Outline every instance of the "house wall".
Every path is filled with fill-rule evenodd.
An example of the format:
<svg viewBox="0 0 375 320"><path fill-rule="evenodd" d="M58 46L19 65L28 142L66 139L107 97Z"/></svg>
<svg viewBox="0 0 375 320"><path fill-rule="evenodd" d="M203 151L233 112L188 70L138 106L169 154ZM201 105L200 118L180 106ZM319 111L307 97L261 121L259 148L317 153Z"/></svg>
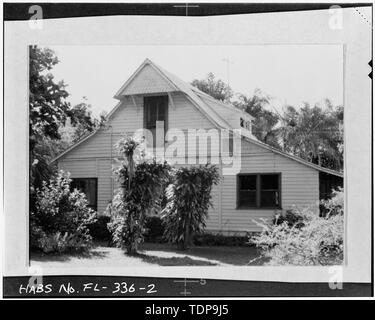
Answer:
<svg viewBox="0 0 375 320"><path fill-rule="evenodd" d="M103 213L107 205L112 200L113 190L117 187L112 175L112 168L115 164L114 158L118 156L113 146L116 141L125 133L130 133L143 127L143 97L135 96L134 101L127 96L108 122L108 128L100 131L82 143L59 159L58 164L60 168L70 172L72 178L91 177L98 177L98 212ZM295 205L301 208L317 203L319 196L319 175L318 171L247 141L243 141L241 145L241 173L281 173L281 198L283 211ZM256 231L260 230L253 220L264 218L270 219L275 214L275 210L236 209L237 201L237 190L236 175L225 175L218 186L213 187L213 207L209 211L209 218L207 222L207 230L214 232L232 232ZM181 129L198 128L206 129L214 127L210 121L181 93L172 93L174 108L170 102L168 116L169 122L168 127Z"/></svg>
<svg viewBox="0 0 375 320"><path fill-rule="evenodd" d="M281 196L282 210L286 210L295 206L301 209L310 206L317 213L318 208L317 204L319 199L319 172L293 160L256 145L247 141L243 141L241 147L241 168L240 173L281 173ZM221 227L217 230L226 232L255 231L259 231L260 229L253 220L259 220L259 218L272 219L276 211L274 209L270 210L258 209L236 209L237 203L237 175L223 175L221 185L221 213L219 213L221 222Z"/></svg>
<svg viewBox="0 0 375 320"><path fill-rule="evenodd" d="M61 157L58 161L59 168L71 173L71 178L94 177L98 178L98 212L103 213L108 203L112 198L113 191L116 187L116 183L112 174L112 167L116 162L112 159L119 156L115 149L114 145L118 139L126 133L129 134L139 129L143 128L143 96L134 96L134 100L127 96L108 121L107 128L101 130ZM175 92L171 94L174 103L169 102L168 115L168 127L185 130L191 128L213 128L212 124L186 97L183 93Z"/></svg>

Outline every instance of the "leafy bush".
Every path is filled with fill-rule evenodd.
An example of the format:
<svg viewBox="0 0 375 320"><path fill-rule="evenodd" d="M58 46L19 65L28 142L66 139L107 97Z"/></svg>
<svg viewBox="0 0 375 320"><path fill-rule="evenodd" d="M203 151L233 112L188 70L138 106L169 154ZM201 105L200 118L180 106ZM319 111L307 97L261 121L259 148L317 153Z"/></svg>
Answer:
<svg viewBox="0 0 375 320"><path fill-rule="evenodd" d="M98 215L97 217L97 221L89 226L89 232L93 239L94 240L106 241L110 241L111 239L111 234L107 226L107 225L110 221L110 216L104 215Z"/></svg>
<svg viewBox="0 0 375 320"><path fill-rule="evenodd" d="M303 227L304 225L303 220L303 216L298 212L300 211L295 210L291 209L293 210L287 210L285 214L286 215L279 214L275 215L274 219L273 220L273 224L279 225L285 222L291 227L294 226L298 228Z"/></svg>
<svg viewBox="0 0 375 320"><path fill-rule="evenodd" d="M331 265L342 264L343 259L344 233L344 219L342 202L340 205L341 191L336 192L335 197L324 204L327 206L333 206L336 214L322 217L308 209L298 212L297 211L289 212L290 217L280 222L279 220L270 223L264 220L261 223L257 222L264 230L257 235L252 237L251 242L255 244L262 249L262 257L269 259L269 264L274 265ZM294 214L295 218L291 218Z"/></svg>
<svg viewBox="0 0 375 320"><path fill-rule="evenodd" d="M63 235L60 231L55 233L51 234L45 236L40 239L39 244L40 247L44 253L51 253L55 252L59 253L77 251L85 251L91 245L88 241L87 237L82 235L70 234L66 232Z"/></svg>
<svg viewBox="0 0 375 320"><path fill-rule="evenodd" d="M201 233L204 229L209 207L211 206L211 190L213 185L219 183L219 174L216 166L208 165L193 166L185 168L183 167L174 171L174 182L167 189L166 194L168 202L162 213L162 217L165 228L164 236L167 241L177 244L180 249L186 249L192 242L192 235Z"/></svg>
<svg viewBox="0 0 375 320"><path fill-rule="evenodd" d="M201 234L195 235L193 241L194 245L201 246L248 246L249 244L249 236L226 236L221 234L217 234L203 233L205 234Z"/></svg>
<svg viewBox="0 0 375 320"><path fill-rule="evenodd" d="M146 228L145 237L145 241L152 242L159 242L157 243L163 242L164 226L163 226L161 218L158 216L149 216L145 218L145 230Z"/></svg>
<svg viewBox="0 0 375 320"><path fill-rule="evenodd" d="M332 196L330 199L326 200L322 200L321 203L324 206L325 210L325 216L330 216L339 214L343 214L344 202L344 191L342 187L338 187L338 189L332 191Z"/></svg>
<svg viewBox="0 0 375 320"><path fill-rule="evenodd" d="M70 183L69 174L60 171L55 178L51 179L49 183L43 182L43 186L41 190L38 189L36 195L35 212L31 212L30 219L30 244L33 249L39 249L47 253L86 249L90 247L92 243L92 238L89 233L89 226L96 221L96 213L87 206L87 201L84 194L76 189L72 191L70 189Z"/></svg>
<svg viewBox="0 0 375 320"><path fill-rule="evenodd" d="M138 244L143 241L145 231L145 218L147 213L154 209L159 207L162 200L162 195L166 184L169 180L169 175L170 167L166 162L160 163L154 160L145 161L141 156L137 164L134 160L139 144L133 138L123 138L117 144L117 148L123 154L124 160L121 165L115 172L117 176L120 186L115 195L110 208L112 216L111 221L108 226L111 233L113 242L119 247L125 247L128 254L133 254L137 252Z"/></svg>

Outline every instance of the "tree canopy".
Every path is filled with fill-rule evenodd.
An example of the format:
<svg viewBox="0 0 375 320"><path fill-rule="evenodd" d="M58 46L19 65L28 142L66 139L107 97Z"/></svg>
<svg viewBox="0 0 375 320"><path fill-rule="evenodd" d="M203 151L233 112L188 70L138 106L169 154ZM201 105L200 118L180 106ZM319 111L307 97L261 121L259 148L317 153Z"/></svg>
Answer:
<svg viewBox="0 0 375 320"><path fill-rule="evenodd" d="M222 101L228 102L233 96L233 92L231 88L221 80L215 78L214 74L210 72L210 73L207 74L206 78L200 80L196 79L191 82L192 85L196 87L200 90L210 95L216 99Z"/></svg>
<svg viewBox="0 0 375 320"><path fill-rule="evenodd" d="M199 80L194 80L192 84L204 92L219 100L230 103L252 115L255 119L252 124L252 132L257 139L271 146L300 157L311 162L331 169L342 170L343 166L343 106L333 106L330 100L326 99L323 104L316 103L312 106L306 102L299 108L296 106L286 105L281 112L271 110L272 98L264 93L258 88L252 94L248 95L240 93L234 94L232 89L219 79L217 79L211 72L205 79Z"/></svg>
<svg viewBox="0 0 375 320"><path fill-rule="evenodd" d="M30 185L31 195L35 192L36 188L40 188L43 181L48 181L54 170L49 163L51 159L74 143L84 135L93 130L104 122L104 114L99 121L93 117L90 107L85 101L73 107L70 104L67 100L69 94L66 89L66 84L62 81L57 82L51 72L53 68L59 61L56 55L51 49L34 46L29 46L29 137Z"/></svg>

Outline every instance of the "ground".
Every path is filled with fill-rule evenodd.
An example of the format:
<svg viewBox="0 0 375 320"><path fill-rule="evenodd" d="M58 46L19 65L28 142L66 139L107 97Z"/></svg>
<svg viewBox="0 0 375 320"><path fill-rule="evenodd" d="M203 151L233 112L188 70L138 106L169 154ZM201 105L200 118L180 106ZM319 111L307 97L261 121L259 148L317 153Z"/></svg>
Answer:
<svg viewBox="0 0 375 320"><path fill-rule="evenodd" d="M106 245L98 244L87 254L77 254L47 255L39 253L31 253L31 265L36 265L47 268L70 267L106 267L110 266L123 267L146 267L158 265L161 266L234 266L261 265L265 262L259 259L255 261L250 261L259 257L259 253L257 249L253 247L215 246L197 246L184 251L179 251L173 246L169 244L145 243L140 246L139 254L135 256L127 256L122 249L105 246Z"/></svg>

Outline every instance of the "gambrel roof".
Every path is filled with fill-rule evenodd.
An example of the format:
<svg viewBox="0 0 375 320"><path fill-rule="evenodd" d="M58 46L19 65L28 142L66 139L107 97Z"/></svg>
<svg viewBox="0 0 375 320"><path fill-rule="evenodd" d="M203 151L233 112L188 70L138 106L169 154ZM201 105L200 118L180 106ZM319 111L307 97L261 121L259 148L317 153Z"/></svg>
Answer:
<svg viewBox="0 0 375 320"><path fill-rule="evenodd" d="M120 100L107 116L107 119L110 119L121 105L122 99L127 96L162 93L183 92L196 108L201 112L219 129L230 129L232 128L226 120L225 114L221 111L225 108L231 112L235 112L248 119L254 119L251 115L230 104L219 101L195 87L183 81L174 75L154 63L150 60L146 59L116 93L114 98ZM307 166L317 170L341 177L343 177L342 173L337 171L321 167L303 159L281 151L261 142L252 136L244 135L242 138L261 147L296 161ZM73 149L97 133L99 129L84 137L79 141L51 161L54 162ZM145 70L148 72L141 72Z"/></svg>

